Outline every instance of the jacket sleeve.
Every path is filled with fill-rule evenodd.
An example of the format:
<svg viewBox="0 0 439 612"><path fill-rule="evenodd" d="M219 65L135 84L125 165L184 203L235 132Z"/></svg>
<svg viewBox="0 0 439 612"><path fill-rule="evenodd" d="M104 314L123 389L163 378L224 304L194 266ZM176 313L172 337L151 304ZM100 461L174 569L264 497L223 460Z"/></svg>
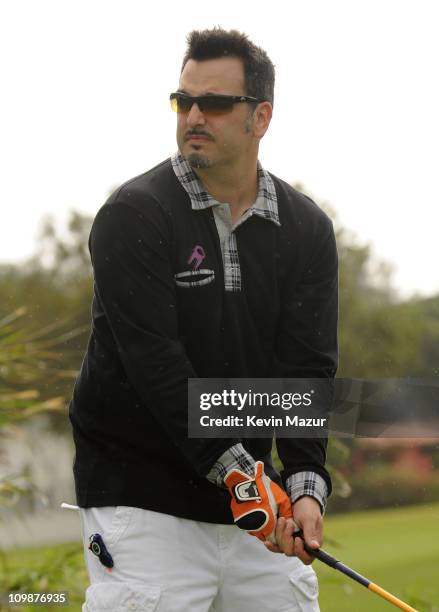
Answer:
<svg viewBox="0 0 439 612"><path fill-rule="evenodd" d="M328 411L331 407L334 389L334 379L337 367L338 350L337 344L338 296L338 259L334 231L330 219L322 214L314 234L311 246L310 256L299 281L285 288L276 345L276 354L274 366L276 376L280 378L325 378L327 383ZM321 476L327 485L329 495L331 491L331 479L325 467L327 442L327 438L280 438L276 440L278 453L284 467L281 475L284 483L293 474L312 472Z"/></svg>
<svg viewBox="0 0 439 612"><path fill-rule="evenodd" d="M146 202L144 214L132 206L118 201L103 206L96 216L92 229L89 243L94 274L95 292L102 306L116 344L119 355L128 378L142 401L142 409L149 409L172 440L201 476L205 476L217 458L237 440L188 438L187 391L187 378L197 376L179 339L177 307L174 278L171 260L172 244L172 232L171 225L159 202Z"/></svg>

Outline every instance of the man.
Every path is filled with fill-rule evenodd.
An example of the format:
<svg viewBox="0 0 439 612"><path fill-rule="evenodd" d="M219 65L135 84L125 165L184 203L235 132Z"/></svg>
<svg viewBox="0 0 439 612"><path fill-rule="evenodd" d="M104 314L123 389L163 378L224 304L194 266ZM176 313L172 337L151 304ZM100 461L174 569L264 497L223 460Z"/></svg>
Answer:
<svg viewBox="0 0 439 612"><path fill-rule="evenodd" d="M313 202L262 168L258 161L258 146L270 123L273 105L274 67L266 53L241 33L216 29L190 33L177 92L171 95L171 105L177 113L177 154L119 188L96 215L89 241L94 273L93 330L70 408L76 447L74 471L90 581L84 610L141 610L206 612L318 610L316 577L301 539L291 537L296 525L303 529L306 542L313 548L322 544L322 516L331 485L325 466L325 439L277 439L277 449L284 466L281 479L271 464L271 439L197 439L187 437L187 378L301 377L324 378L332 385L337 359L337 254L331 221ZM88 538L97 533L102 537L94 542L95 556L88 549ZM102 547L115 564L110 571Z"/></svg>

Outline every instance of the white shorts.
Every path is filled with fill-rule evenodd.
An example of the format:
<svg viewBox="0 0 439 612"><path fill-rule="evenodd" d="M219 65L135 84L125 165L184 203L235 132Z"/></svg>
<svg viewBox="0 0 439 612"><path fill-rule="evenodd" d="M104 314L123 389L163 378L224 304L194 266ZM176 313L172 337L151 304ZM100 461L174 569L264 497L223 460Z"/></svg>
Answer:
<svg viewBox="0 0 439 612"><path fill-rule="evenodd" d="M120 612L125 611L168 612L319 612L317 576L311 566L305 566L299 559L269 552L257 538L250 536L233 525L220 525L194 521L132 507L112 507L80 509L86 562L91 584L87 590L82 612ZM114 561L114 567L110 572L88 548L89 536L99 532Z"/></svg>

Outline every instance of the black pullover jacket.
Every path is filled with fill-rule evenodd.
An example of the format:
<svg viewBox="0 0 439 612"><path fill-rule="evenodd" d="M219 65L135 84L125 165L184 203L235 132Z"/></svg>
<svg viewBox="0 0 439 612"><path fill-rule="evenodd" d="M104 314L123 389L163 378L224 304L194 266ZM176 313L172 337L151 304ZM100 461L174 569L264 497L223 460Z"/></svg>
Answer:
<svg viewBox="0 0 439 612"><path fill-rule="evenodd" d="M240 441L255 460L264 460L270 477L277 478L270 464L272 439L195 439L187 436L187 379L193 377L215 378L274 377L326 378L332 387L337 365L337 254L333 226L328 216L309 199L270 173L276 190L280 227L255 214L235 230L243 285L240 291L225 291L221 248L212 209L192 210L190 198L176 177L169 159L125 184L111 196L94 220L89 243L94 273L94 296L92 310L92 333L69 408L76 449L74 473L78 504L82 507L121 505L133 506L191 519L217 523L233 523L229 494L204 478L217 458L232 445ZM292 474L310 469L323 477L331 491L331 482L325 467L326 439L277 439L278 454L283 464L282 481ZM203 267L214 271L214 281L203 284L186 284L181 273L194 269L188 262L195 245L204 245Z"/></svg>

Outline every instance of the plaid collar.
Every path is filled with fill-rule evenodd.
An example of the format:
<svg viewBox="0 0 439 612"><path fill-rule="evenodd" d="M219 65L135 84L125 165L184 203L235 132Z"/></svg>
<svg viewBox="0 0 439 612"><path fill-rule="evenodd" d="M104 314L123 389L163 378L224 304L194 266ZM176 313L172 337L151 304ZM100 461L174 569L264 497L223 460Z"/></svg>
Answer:
<svg viewBox="0 0 439 612"><path fill-rule="evenodd" d="M180 183L190 197L192 209L197 210L205 209L220 204L204 188L204 186L190 166L186 159L177 151L171 158L172 166L175 174ZM274 184L272 179L268 172L263 169L259 161L258 162L257 170L258 174L258 192L256 200L247 212L246 210L245 219L254 214L271 221L280 227L277 198Z"/></svg>

